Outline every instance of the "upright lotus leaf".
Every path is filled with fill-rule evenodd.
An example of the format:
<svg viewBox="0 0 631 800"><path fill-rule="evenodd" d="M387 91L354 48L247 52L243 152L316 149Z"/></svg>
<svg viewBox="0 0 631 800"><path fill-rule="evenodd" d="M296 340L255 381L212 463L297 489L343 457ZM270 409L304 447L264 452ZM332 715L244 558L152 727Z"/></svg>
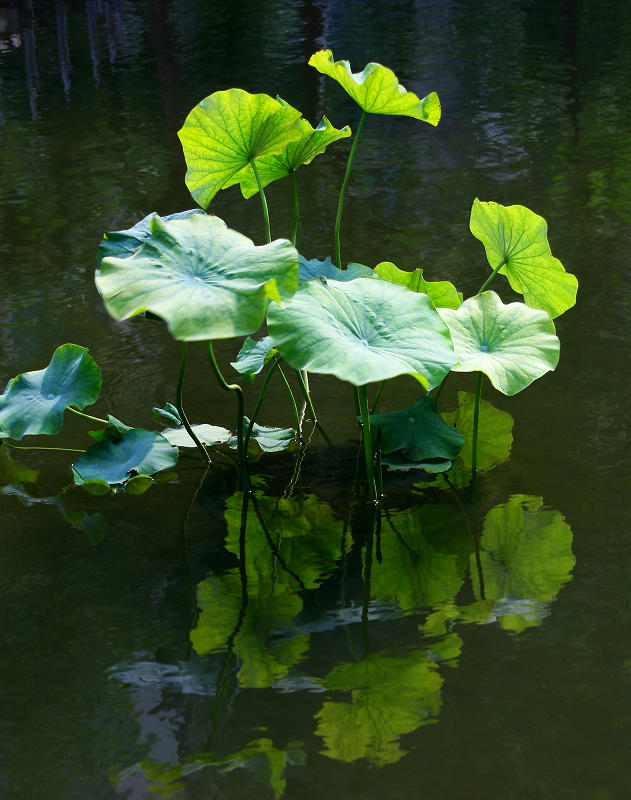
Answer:
<svg viewBox="0 0 631 800"><path fill-rule="evenodd" d="M131 229L105 233L98 249L98 267L104 258L110 256L125 258L133 254L151 235L150 226L151 221L158 213L152 212L137 223ZM198 208L176 213L163 217L164 222L178 219L185 219L194 214L205 214L202 209Z"/></svg>
<svg viewBox="0 0 631 800"><path fill-rule="evenodd" d="M108 423L104 428L94 431L89 431L88 435L96 441L101 441L110 440L115 442L120 440L124 434L132 429L132 427L128 426L113 416L108 414Z"/></svg>
<svg viewBox="0 0 631 800"><path fill-rule="evenodd" d="M253 333L262 325L270 298L280 303L292 296L298 284L298 253L287 240L279 240L257 247L251 240L226 226L219 218L201 214L165 223L158 215L150 221L151 235L134 255L125 259L110 257L104 259L94 279L108 311L118 321L148 310L165 320L173 337L185 341L227 338Z"/></svg>
<svg viewBox="0 0 631 800"><path fill-rule="evenodd" d="M244 377L248 379L250 382L254 382L256 375L260 373L264 367L277 351L274 347L271 337L267 336L257 341L249 337L247 338L238 354L235 362L231 362L231 366Z"/></svg>
<svg viewBox="0 0 631 800"><path fill-rule="evenodd" d="M434 126L438 124L441 114L440 100L434 91L422 99L412 92L408 92L399 82L393 71L377 63L369 62L361 73L352 73L349 62L344 60L335 62L331 50L323 50L312 55L308 63L320 72L329 76L339 83L342 87L365 112L370 113L407 116L427 122Z"/></svg>
<svg viewBox="0 0 631 800"><path fill-rule="evenodd" d="M19 440L25 435L56 434L62 429L64 410L71 405L80 410L95 402L100 394L102 379L100 369L88 353L88 349L74 344L64 344L55 350L50 363L45 369L21 374L10 380L0 400L0 429L9 437Z"/></svg>
<svg viewBox="0 0 631 800"><path fill-rule="evenodd" d="M257 169L262 185L265 186L294 172L301 166L309 164L316 156L322 154L328 145L340 139L350 137L351 131L348 125L341 129L336 129L324 115L316 129L304 118L299 119L296 124L301 134L300 138L293 140L287 144L286 148L281 154L262 157L256 161ZM250 165L237 174L241 190L245 198L251 197L259 191L257 181Z"/></svg>
<svg viewBox="0 0 631 800"><path fill-rule="evenodd" d="M507 502L490 510L486 516L480 541L481 549L480 557L484 583L484 597L481 592L476 568L472 561L471 571L474 590L477 598L496 601L493 613L505 627L515 631L527 626L529 617L531 622L542 619L538 605L553 600L561 589L570 579L575 560L572 550L572 530L559 512L544 508L542 498L526 495L513 495Z"/></svg>
<svg viewBox="0 0 631 800"><path fill-rule="evenodd" d="M288 105L265 94L252 94L237 88L217 92L204 99L190 112L178 134L182 144L187 167L186 184L193 197L205 209L218 191L239 182L235 177L244 168L251 169L250 163L264 157L283 153L289 144L302 138L303 133L297 122L300 117L300 112Z"/></svg>
<svg viewBox="0 0 631 800"><path fill-rule="evenodd" d="M427 388L438 385L456 361L448 331L428 296L414 293L402 287L376 280L359 279L347 282L309 281L302 285L290 303L282 307L270 306L268 317L268 331L281 355L292 367L317 373L332 374L357 386L406 374L412 375Z"/></svg>
<svg viewBox="0 0 631 800"><path fill-rule="evenodd" d="M208 446L212 446L216 444L229 442L231 436L231 432L225 428L208 424L200 424L190 426L200 442ZM196 447L197 445L183 426L179 428L169 428L162 431L161 434L170 444L176 447Z"/></svg>
<svg viewBox="0 0 631 800"><path fill-rule="evenodd" d="M370 417L374 449L379 448L385 456L394 453L399 453L410 463L422 468L427 461L434 469L438 463L442 469L447 470L460 451L464 442L464 436L453 427L443 421L434 399L425 395L410 407L400 411L377 414Z"/></svg>
<svg viewBox="0 0 631 800"><path fill-rule="evenodd" d="M302 256L299 256L299 283L301 284L308 280L319 278L323 278L327 280L345 281L349 281L359 277L374 277L374 271L370 268L361 264L353 263L349 264L345 270L340 269L333 265L330 256L322 261L316 259L308 260Z"/></svg>
<svg viewBox="0 0 631 800"><path fill-rule="evenodd" d="M463 295L457 291L454 285L447 281L438 281L428 282L423 277L423 270L418 268L411 272L399 269L391 262L382 262L375 267L374 273L380 278L396 284L402 285L413 291L428 294L435 306L439 307L457 309L463 301Z"/></svg>
<svg viewBox="0 0 631 800"><path fill-rule="evenodd" d="M458 310L440 309L439 313L448 326L459 363L451 369L457 372L481 371L487 375L495 388L507 395L514 395L547 372L555 369L559 359L560 344L552 321L547 312L532 309L522 303L503 304L498 295L491 290L467 299Z"/></svg>
<svg viewBox="0 0 631 800"><path fill-rule="evenodd" d="M404 657L398 657L383 653L370 655L360 662L340 664L323 680L328 691L352 692L350 702L326 701L316 715L318 723L316 733L324 739L325 747L322 755L345 762L352 762L363 758L378 766L395 763L407 752L398 745L400 737L417 729L424 724L434 721L440 710L442 679L438 672L436 663L429 661L425 652L421 651Z"/></svg>
<svg viewBox="0 0 631 800"><path fill-rule="evenodd" d="M285 429L274 427L262 426L255 422L252 427L252 431L250 435L250 442L258 445L263 452L280 452L288 448L295 436L295 432L292 428ZM238 445L237 437L233 436L228 443L230 447L236 449ZM247 431L250 421L246 416L243 420L244 433Z"/></svg>
<svg viewBox="0 0 631 800"><path fill-rule="evenodd" d="M174 466L178 457L178 450L170 445L166 439L157 433L141 429L132 429L123 435L119 442L107 441L100 442L93 446L73 464L73 478L78 486L91 479L98 479L113 484L121 484L137 473L149 475Z"/></svg>
<svg viewBox="0 0 631 800"><path fill-rule="evenodd" d="M509 457L513 438L512 431L514 420L510 413L495 407L489 402L482 399L479 409L477 460L477 470L482 471L488 470L506 461ZM475 394L467 392L458 392L458 410L451 412L443 412L443 418L448 425L453 425L466 438L459 458L470 471L472 464L472 440L475 404Z"/></svg>
<svg viewBox="0 0 631 800"><path fill-rule="evenodd" d="M162 424L166 424L172 428L177 428L182 427L183 424L177 409L172 403L166 403L164 408L153 407L153 417Z"/></svg>
<svg viewBox="0 0 631 800"><path fill-rule="evenodd" d="M494 269L503 263L499 272L507 277L513 290L522 294L527 305L547 311L553 319L575 305L578 282L573 274L566 272L561 262L552 256L547 237L547 224L544 219L525 207L516 205L506 207L493 202L482 202L475 198L471 211L470 228L473 235L483 243L490 266Z"/></svg>

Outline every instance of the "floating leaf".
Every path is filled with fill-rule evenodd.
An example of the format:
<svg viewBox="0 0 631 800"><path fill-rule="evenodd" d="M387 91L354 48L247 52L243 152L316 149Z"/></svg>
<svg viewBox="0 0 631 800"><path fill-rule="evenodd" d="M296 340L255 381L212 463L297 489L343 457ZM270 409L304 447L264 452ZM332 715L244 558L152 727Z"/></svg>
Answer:
<svg viewBox="0 0 631 800"><path fill-rule="evenodd" d="M279 452L285 450L291 443L295 436L295 431L291 428L285 429L274 427L269 427L258 425L255 421L250 436L250 442L255 442L265 452ZM236 450L237 447L237 437L233 436L229 442L229 446ZM249 426L249 419L244 417L243 425L244 435Z"/></svg>
<svg viewBox="0 0 631 800"><path fill-rule="evenodd" d="M224 443L229 441L232 435L229 430L220 426L216 426L208 424L191 425L193 431L201 443L210 446L220 443ZM184 427L174 429L166 429L160 433L170 444L176 447L195 447L197 446Z"/></svg>
<svg viewBox="0 0 631 800"><path fill-rule="evenodd" d="M512 432L514 420L510 413L497 408L487 401L481 399L479 412L477 459L477 468L481 471L485 471L506 461L509 457L513 439ZM472 468L472 441L475 399L475 394L466 392L458 392L458 407L456 411L443 413L443 417L446 423L454 426L466 439L459 457L467 468Z"/></svg>
<svg viewBox="0 0 631 800"><path fill-rule="evenodd" d="M298 291L291 302L282 307L270 306L268 317L268 331L282 356L293 368L334 375L357 386L410 373L428 389L439 384L455 360L449 334L428 296L411 292L399 286L377 280L359 279L347 282L333 282L307 281Z"/></svg>
<svg viewBox="0 0 631 800"><path fill-rule="evenodd" d="M463 300L463 295L457 291L453 284L447 281L428 282L423 277L423 270L418 268L411 272L402 270L397 267L391 262L382 262L375 267L374 273L380 278L396 284L402 285L415 292L428 294L435 306L440 307L456 309L460 306Z"/></svg>
<svg viewBox="0 0 631 800"><path fill-rule="evenodd" d="M231 362L231 366L244 377L254 383L255 376L261 372L263 368L273 356L277 352L270 337L267 336L257 341L249 337L247 338L238 354L235 362Z"/></svg>
<svg viewBox="0 0 631 800"><path fill-rule="evenodd" d="M73 474L76 485L80 485L91 479L98 479L113 484L123 483L130 478L131 473L151 474L174 466L177 461L178 453L177 449L172 447L166 439L157 433L141 429L132 429L123 436L119 442L105 441L92 446L73 466Z"/></svg>
<svg viewBox="0 0 631 800"><path fill-rule="evenodd" d="M312 55L308 63L320 72L329 76L339 83L363 110L368 113L409 116L429 123L434 126L438 124L441 114L440 100L434 91L422 99L412 92L408 92L399 82L393 71L377 63L369 62L361 73L352 73L349 62L343 61L334 62L331 50L323 50Z"/></svg>
<svg viewBox="0 0 631 800"><path fill-rule="evenodd" d="M96 284L110 314L117 320L127 319L148 309L165 320L173 337L184 341L214 339L251 334L261 326L270 297L278 302L292 297L298 282L298 254L288 241L279 240L263 246L255 246L250 239L230 229L218 218L201 214L165 223L158 215L151 220L151 236L134 255L126 259L105 258L96 276Z"/></svg>
<svg viewBox="0 0 631 800"><path fill-rule="evenodd" d="M21 374L9 381L4 393L0 398L0 429L12 439L20 440L24 435L57 434L63 428L63 412L70 405L80 410L98 400L101 388L101 373L97 365L88 353L87 349L74 344L64 344L56 349L49 365L45 369Z"/></svg>
<svg viewBox="0 0 631 800"><path fill-rule="evenodd" d="M162 409L154 406L152 410L154 419L161 423L166 424L170 427L174 428L178 428L182 426L182 421L176 407L170 403L166 403Z"/></svg>
<svg viewBox="0 0 631 800"><path fill-rule="evenodd" d="M80 486L89 494L96 496L103 496L111 493L111 485L106 481L96 478L85 480Z"/></svg>
<svg viewBox="0 0 631 800"><path fill-rule="evenodd" d="M218 191L240 182L239 172L245 169L251 171L250 161L257 161L263 157L283 153L291 142L301 140L303 133L297 123L301 113L288 105L265 94L252 94L237 88L216 92L203 100L190 112L178 134L182 144L187 167L186 184L193 197L205 209Z"/></svg>
<svg viewBox="0 0 631 800"><path fill-rule="evenodd" d="M440 309L439 313L449 327L459 363L451 369L457 372L481 371L487 375L495 388L507 395L514 395L547 372L555 369L559 358L560 343L555 333L554 324L546 312L532 309L522 303L503 304L495 292L487 291L466 300L458 310Z"/></svg>
<svg viewBox="0 0 631 800"><path fill-rule="evenodd" d="M547 237L547 225L544 219L525 207L516 205L506 207L493 202L482 202L475 198L471 212L470 229L473 235L483 243L490 266L494 269L500 264L505 264L499 270L500 274L506 275L513 290L522 294L527 305L547 311L554 319L575 304L578 282L574 275L566 272L561 262L552 256Z"/></svg>
<svg viewBox="0 0 631 800"><path fill-rule="evenodd" d="M301 284L308 280L319 278L322 279L341 281L349 281L359 277L374 277L374 271L370 268L361 264L353 263L348 264L347 269L343 270L336 267L332 262L330 256L322 261L316 259L308 260L302 256L299 256L299 283Z"/></svg>
<svg viewBox="0 0 631 800"><path fill-rule="evenodd" d="M434 399L425 395L410 407L400 411L377 414L370 417L373 446L380 448L385 457L394 454L404 458L408 465L423 469L426 461L432 472L440 471L437 467L447 470L460 451L464 442L464 436L443 421Z"/></svg>
<svg viewBox="0 0 631 800"><path fill-rule="evenodd" d="M132 495L140 495L149 490L153 483L151 476L143 474L139 474L130 478L125 484L125 493Z"/></svg>

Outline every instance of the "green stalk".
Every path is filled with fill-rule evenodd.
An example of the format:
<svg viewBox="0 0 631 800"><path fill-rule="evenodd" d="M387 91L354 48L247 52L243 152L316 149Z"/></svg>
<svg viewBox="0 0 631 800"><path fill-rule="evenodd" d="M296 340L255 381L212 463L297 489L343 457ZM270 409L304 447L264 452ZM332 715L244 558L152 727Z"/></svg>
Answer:
<svg viewBox="0 0 631 800"><path fill-rule="evenodd" d="M338 268L342 269L340 241L340 234L341 222L344 198L345 191L349 180L352 162L359 139L366 117L366 112L362 110L362 115L356 131L348 159L344 178L341 187L338 200L338 205L335 226L335 257Z"/></svg>
<svg viewBox="0 0 631 800"><path fill-rule="evenodd" d="M176 391L176 406L181 420L185 429L202 455L207 464L212 463L205 448L192 429L183 407L183 383L187 359L187 342L182 342L181 362Z"/></svg>
<svg viewBox="0 0 631 800"><path fill-rule="evenodd" d="M371 409L371 413L374 414L375 412L383 391L385 383L385 380L382 380L379 385L374 399L372 405Z"/></svg>
<svg viewBox="0 0 631 800"><path fill-rule="evenodd" d="M291 169L290 176L292 185L293 203L294 207L293 224L291 241L294 247L296 247L298 223L299 219L299 208L297 186L295 175L295 171Z"/></svg>
<svg viewBox="0 0 631 800"><path fill-rule="evenodd" d="M480 371L478 374L476 388L473 425L472 444L472 474L474 478L477 471L477 450L478 440L479 412L480 404L483 373Z"/></svg>
<svg viewBox="0 0 631 800"><path fill-rule="evenodd" d="M437 403L449 376L452 373L448 372L443 379L438 388L434 396L434 399Z"/></svg>
<svg viewBox="0 0 631 800"><path fill-rule="evenodd" d="M20 446L14 445L4 441L3 444L13 449L24 450L42 450L49 451L68 452L72 452L85 453L87 450L70 448L48 447L26 446Z"/></svg>
<svg viewBox="0 0 631 800"><path fill-rule="evenodd" d="M284 372L280 366L277 367L282 380L289 394L290 400L294 414L296 425L296 431L300 441L302 437L300 421L300 416L294 394Z"/></svg>
<svg viewBox="0 0 631 800"><path fill-rule="evenodd" d="M100 424L109 425L109 421L101 418L86 414L71 406L67 406L67 409L78 416L82 417L91 421L96 422Z"/></svg>
<svg viewBox="0 0 631 800"><path fill-rule="evenodd" d="M250 159L250 163L252 167L257 183L261 199L264 220L266 236L268 243L272 242L268 207L264 191L257 168L253 159Z"/></svg>
<svg viewBox="0 0 631 800"><path fill-rule="evenodd" d="M478 291L477 294L481 294L488 286L501 268L507 263L507 259L505 257L498 266L494 268L491 274L483 284Z"/></svg>
<svg viewBox="0 0 631 800"><path fill-rule="evenodd" d="M308 374L307 370L296 370L296 374L298 378L305 402L311 416L312 422L317 423L317 416L310 396L310 392L308 380Z"/></svg>
<svg viewBox="0 0 631 800"><path fill-rule="evenodd" d="M277 368L281 359L280 355L276 354L272 359L272 363L265 377L255 405L251 415L250 422L245 437L244 445L246 452L256 418L262 404L266 389L275 369Z"/></svg>
<svg viewBox="0 0 631 800"><path fill-rule="evenodd" d="M366 467L370 497L373 502L378 503L378 498L375 480L373 456L370 422L370 415L368 401L366 384L358 388L359 400L362 423L362 429Z"/></svg>

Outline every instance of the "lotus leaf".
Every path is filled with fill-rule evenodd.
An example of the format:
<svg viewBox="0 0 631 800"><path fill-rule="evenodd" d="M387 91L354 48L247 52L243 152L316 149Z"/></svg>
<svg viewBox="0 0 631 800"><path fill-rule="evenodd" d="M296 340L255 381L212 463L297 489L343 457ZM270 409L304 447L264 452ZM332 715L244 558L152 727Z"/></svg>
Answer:
<svg viewBox="0 0 631 800"><path fill-rule="evenodd" d="M151 476L142 474L138 474L130 478L125 484L125 493L132 495L140 495L149 490L153 483Z"/></svg>
<svg viewBox="0 0 631 800"><path fill-rule="evenodd" d="M288 105L265 94L251 94L240 89L233 89L216 92L203 100L190 112L178 134L182 144L187 165L186 184L193 197L205 209L218 191L240 182L239 171L251 171L250 162L284 152L289 144L299 141L304 134L297 122L301 113Z"/></svg>
<svg viewBox="0 0 631 800"><path fill-rule="evenodd" d="M182 427L182 421L179 413L176 407L170 403L166 403L164 408L153 407L153 417L159 422L167 425L172 428L177 428Z"/></svg>
<svg viewBox="0 0 631 800"><path fill-rule="evenodd" d="M554 325L547 312L532 309L522 303L503 304L495 292L487 291L466 300L458 310L440 309L439 314L448 325L459 362L452 370L458 372L481 371L487 375L495 388L507 395L514 395L547 372L553 370L558 363L560 344L555 332Z"/></svg>
<svg viewBox="0 0 631 800"><path fill-rule="evenodd" d="M409 116L429 123L434 126L438 124L441 114L440 100L434 91L422 99L412 92L408 92L399 82L393 71L377 63L369 62L361 73L352 73L349 62L343 61L334 62L331 50L323 50L312 55L308 63L320 72L329 76L339 83L366 113Z"/></svg>
<svg viewBox="0 0 631 800"><path fill-rule="evenodd" d="M19 440L25 435L56 434L63 428L63 411L70 405L80 410L95 402L99 396L102 382L100 369L88 353L87 349L74 344L64 344L56 349L49 364L45 369L21 374L10 380L0 400L0 429L9 437Z"/></svg>
<svg viewBox="0 0 631 800"><path fill-rule="evenodd" d="M115 442L120 440L127 431L132 430L133 429L111 415L108 415L108 423L105 428L95 431L88 432L88 435L96 441L103 441L110 440Z"/></svg>
<svg viewBox="0 0 631 800"><path fill-rule="evenodd" d="M497 408L487 401L481 400L479 411L477 459L477 469L482 472L506 461L509 457L513 439L512 432L514 420L510 413ZM471 469L472 463L472 441L475 400L475 394L467 392L458 392L458 407L456 411L443 413L443 417L446 423L454 426L466 439L461 452L460 457L465 466Z"/></svg>
<svg viewBox="0 0 631 800"><path fill-rule="evenodd" d="M76 485L80 485L91 479L99 479L112 484L121 484L128 480L132 473L152 474L161 470L170 468L177 462L178 450L170 445L160 434L142 429L132 429L123 435L119 442L106 441L100 442L93 446L77 461L73 465L73 474Z"/></svg>
<svg viewBox="0 0 631 800"><path fill-rule="evenodd" d="M288 448L295 436L295 431L292 429L286 429L262 426L255 422L252 427L252 431L250 435L250 444L256 443L261 450L265 452L279 452ZM231 448L236 449L238 445L237 437L233 436L228 443ZM244 434L247 432L250 421L247 417L243 417L243 424Z"/></svg>
<svg viewBox="0 0 631 800"><path fill-rule="evenodd" d="M231 362L231 366L244 377L250 381L254 382L256 375L260 373L264 367L277 351L274 347L271 337L267 336L257 341L249 337L245 341L237 356L236 362Z"/></svg>
<svg viewBox="0 0 631 800"><path fill-rule="evenodd" d="M435 306L440 307L456 309L460 306L463 300L462 294L457 291L453 284L447 281L440 281L428 282L423 277L423 269L417 268L412 272L401 270L390 262L382 262L375 267L374 273L380 278L404 286L413 291L428 294Z"/></svg>
<svg viewBox="0 0 631 800"><path fill-rule="evenodd" d="M0 488L12 484L35 484L39 475L39 470L34 470L20 463L13 460L8 447L0 444Z"/></svg>
<svg viewBox="0 0 631 800"><path fill-rule="evenodd" d="M150 222L151 236L133 256L125 259L110 257L104 259L96 277L96 283L110 314L117 320L127 319L148 309L165 320L174 338L185 341L223 338L251 334L262 324L270 297L278 302L288 299L296 289L298 280L298 254L288 241L279 240L263 246L255 246L250 239L228 228L220 218L199 214L186 219L166 222L156 215Z"/></svg>
<svg viewBox="0 0 631 800"><path fill-rule="evenodd" d="M282 307L270 307L268 315L268 330L279 352L292 367L317 373L332 374L357 386L409 373L429 389L438 384L456 361L449 335L429 297L383 281L359 279L347 282L309 281L302 285L290 303Z"/></svg>
<svg viewBox="0 0 631 800"><path fill-rule="evenodd" d="M352 263L344 270L337 268L332 262L329 256L323 261L315 259L307 260L303 256L299 256L299 283L301 284L308 280L319 278L324 278L328 280L345 281L349 281L359 277L374 277L374 271L369 267L356 263Z"/></svg>
<svg viewBox="0 0 631 800"><path fill-rule="evenodd" d="M191 425L193 431L201 443L211 447L216 444L228 442L231 438L231 434L229 430L220 426L216 426L208 424ZM176 447L195 447L197 446L184 427L178 428L171 428L163 430L161 434L170 444Z"/></svg>
<svg viewBox="0 0 631 800"><path fill-rule="evenodd" d="M522 294L527 305L547 311L554 319L575 304L578 282L573 274L566 272L561 262L552 256L547 237L547 224L544 219L525 207L516 205L506 207L492 202L482 202L475 198L471 212L470 229L473 235L483 243L490 266L494 269L500 264L504 264L498 271L507 277L513 290Z"/></svg>

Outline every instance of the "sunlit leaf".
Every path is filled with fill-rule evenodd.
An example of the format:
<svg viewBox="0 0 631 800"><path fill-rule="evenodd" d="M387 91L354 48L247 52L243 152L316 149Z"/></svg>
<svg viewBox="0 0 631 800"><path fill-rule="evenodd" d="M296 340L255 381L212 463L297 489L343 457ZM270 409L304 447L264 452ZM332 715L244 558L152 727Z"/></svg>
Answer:
<svg viewBox="0 0 631 800"><path fill-rule="evenodd" d="M479 409L477 459L477 470L485 471L506 461L509 457L513 438L512 431L514 420L510 413L497 408L482 398ZM466 438L460 456L463 463L470 469L472 465L472 441L475 401L475 394L466 392L458 392L458 410L451 412L444 412L443 417L446 423L454 426Z"/></svg>
<svg viewBox="0 0 631 800"><path fill-rule="evenodd" d="M506 207L493 202L481 202L476 198L471 211L470 228L473 235L483 243L490 266L494 269L503 262L500 273L506 275L513 290L522 294L527 305L547 311L554 319L575 304L578 282L573 274L566 272L561 262L552 256L547 237L547 225L544 219L525 207L516 205Z"/></svg>
<svg viewBox="0 0 631 800"><path fill-rule="evenodd" d="M554 324L546 312L532 309L522 303L503 304L495 292L487 291L466 300L458 310L440 309L439 313L448 326L459 363L451 368L457 372L481 371L487 375L496 389L507 395L514 395L547 372L555 369L559 359L560 343L555 333Z"/></svg>
<svg viewBox="0 0 631 800"><path fill-rule="evenodd" d="M339 83L363 110L368 113L409 116L429 123L436 127L442 114L438 96L434 91L422 99L412 92L408 92L399 82L393 71L377 63L368 63L362 72L352 73L349 62L345 61L334 62L331 50L323 50L312 55L308 63L320 72L329 76Z"/></svg>
<svg viewBox="0 0 631 800"><path fill-rule="evenodd" d="M138 474L130 478L125 484L125 493L132 495L139 495L143 494L150 489L153 483L151 476L143 474Z"/></svg>
<svg viewBox="0 0 631 800"><path fill-rule="evenodd" d="M308 281L302 285L292 300L282 307L270 306L268 317L268 331L281 355L292 367L317 373L332 374L357 386L410 373L428 389L438 384L456 361L448 331L427 295L418 294L384 281L359 279L347 282Z"/></svg>
<svg viewBox="0 0 631 800"><path fill-rule="evenodd" d="M250 239L230 229L218 218L201 214L166 223L156 215L150 222L151 235L133 256L123 259L110 257L103 260L95 279L108 311L115 319L122 320L148 310L165 320L173 337L184 341L225 338L253 333L262 325L270 298L280 302L292 296L298 284L298 254L288 241L279 240L263 246L255 246Z"/></svg>
<svg viewBox="0 0 631 800"><path fill-rule="evenodd" d="M250 382L254 382L256 375L260 373L264 367L277 351L274 347L271 337L267 336L257 341L249 337L245 341L237 356L236 361L231 362L231 366L244 377L248 379Z"/></svg>
<svg viewBox="0 0 631 800"><path fill-rule="evenodd" d="M299 256L299 283L301 284L308 280L322 278L329 280L345 281L349 281L359 277L374 277L374 272L370 267L355 263L348 264L347 269L343 270L336 267L332 262L330 256L321 261L317 259L308 260L302 256Z"/></svg>
<svg viewBox="0 0 631 800"><path fill-rule="evenodd" d="M216 426L208 424L191 425L193 431L201 443L211 447L216 444L228 442L232 435L229 430L220 426ZM197 446L184 427L174 429L174 428L162 430L161 434L170 444L176 447L195 447Z"/></svg>
<svg viewBox="0 0 631 800"><path fill-rule="evenodd" d="M413 291L428 294L435 306L440 307L456 309L462 304L463 296L449 281L440 281L428 282L423 277L423 270L418 268L411 272L402 270L390 262L382 262L375 267L374 273L380 278L396 284L402 285Z"/></svg>
<svg viewBox="0 0 631 800"><path fill-rule="evenodd" d="M295 436L295 432L292 428L287 429L262 426L255 422L250 437L250 442L256 443L263 452L279 452L288 448ZM237 448L237 437L233 436L228 444L233 448ZM249 425L248 417L244 417L244 433L246 432Z"/></svg>
<svg viewBox="0 0 631 800"><path fill-rule="evenodd" d="M11 438L19 440L25 435L56 434L62 429L65 409L70 405L80 410L98 400L101 388L101 371L86 349L74 344L64 344L56 349L50 363L45 369L21 374L9 381L4 393L0 398L0 429Z"/></svg>

